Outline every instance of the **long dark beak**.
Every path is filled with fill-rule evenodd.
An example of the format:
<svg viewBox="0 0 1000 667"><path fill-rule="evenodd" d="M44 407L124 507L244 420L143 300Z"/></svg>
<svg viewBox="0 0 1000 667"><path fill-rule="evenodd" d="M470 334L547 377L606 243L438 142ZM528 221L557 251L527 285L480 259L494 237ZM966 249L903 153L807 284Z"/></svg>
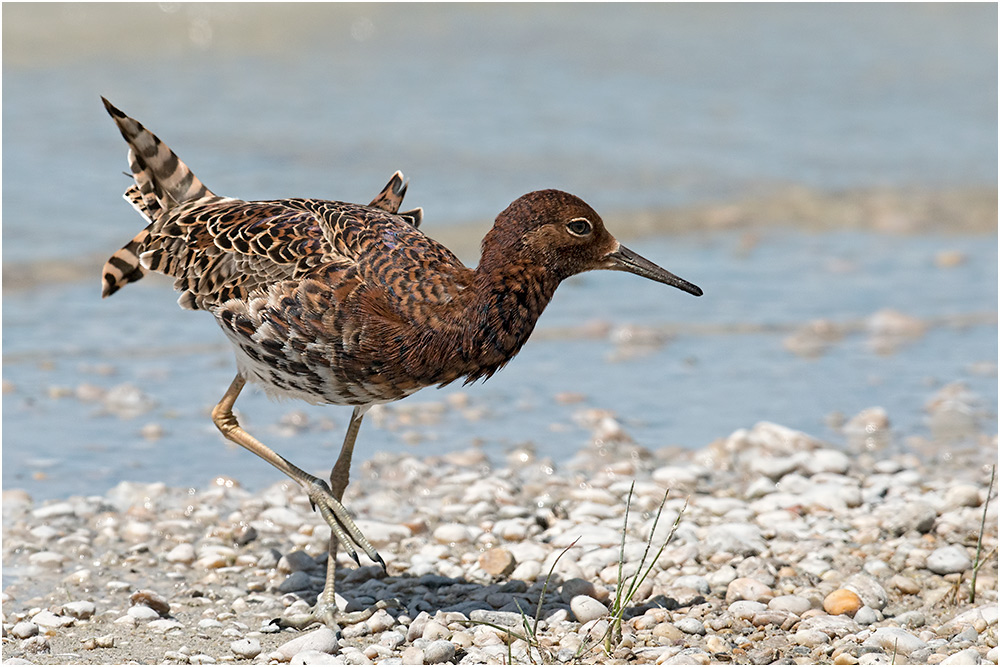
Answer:
<svg viewBox="0 0 1000 667"><path fill-rule="evenodd" d="M672 286L696 296L702 296L703 292L701 288L671 273L623 246L619 245L618 249L605 256L606 263L603 268L611 270L626 271L652 280Z"/></svg>

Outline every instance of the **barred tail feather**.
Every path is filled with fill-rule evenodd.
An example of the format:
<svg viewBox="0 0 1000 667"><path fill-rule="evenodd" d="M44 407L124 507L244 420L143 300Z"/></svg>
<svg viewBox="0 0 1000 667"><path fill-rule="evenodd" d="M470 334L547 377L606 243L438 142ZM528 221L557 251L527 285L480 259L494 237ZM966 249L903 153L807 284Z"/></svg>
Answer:
<svg viewBox="0 0 1000 667"><path fill-rule="evenodd" d="M105 106L130 148L129 161L135 183L147 210L157 215L161 212L167 211L178 204L212 195L210 191L178 157L169 147L137 121L129 117L102 97Z"/></svg>
<svg viewBox="0 0 1000 667"><path fill-rule="evenodd" d="M107 261L102 270L102 297L108 297L126 284L140 280L148 271L139 258L146 251L152 228L166 212L179 204L214 195L172 151L140 123L126 115L102 97L105 106L129 146L128 159L134 182L124 193L124 198L147 220L147 226Z"/></svg>
<svg viewBox="0 0 1000 667"><path fill-rule="evenodd" d="M148 227L141 231L127 244L113 255L105 264L102 271L102 297L107 297L113 294L126 284L140 280L146 273L146 269L141 265L139 257L150 233Z"/></svg>

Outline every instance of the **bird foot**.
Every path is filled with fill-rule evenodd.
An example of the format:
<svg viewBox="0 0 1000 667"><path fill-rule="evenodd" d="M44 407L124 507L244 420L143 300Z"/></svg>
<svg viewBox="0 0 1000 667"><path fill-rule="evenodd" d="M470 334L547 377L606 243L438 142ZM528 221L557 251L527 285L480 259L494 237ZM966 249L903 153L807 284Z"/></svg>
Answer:
<svg viewBox="0 0 1000 667"><path fill-rule="evenodd" d="M362 610L353 612L342 612L334 602L325 602L318 600L314 608L308 613L279 618L274 621L280 628L292 627L299 630L303 630L315 624L325 625L336 633L340 633L341 626L351 625L365 621L377 611L391 607L401 607L396 599L380 600L374 605Z"/></svg>
<svg viewBox="0 0 1000 667"><path fill-rule="evenodd" d="M346 509L332 493L329 486L321 480L315 479L306 487L307 495L313 508L319 512L331 529L338 542L356 563L360 563L355 544L373 561L377 563L385 570L386 566L384 561L375 548L367 539L351 518Z"/></svg>

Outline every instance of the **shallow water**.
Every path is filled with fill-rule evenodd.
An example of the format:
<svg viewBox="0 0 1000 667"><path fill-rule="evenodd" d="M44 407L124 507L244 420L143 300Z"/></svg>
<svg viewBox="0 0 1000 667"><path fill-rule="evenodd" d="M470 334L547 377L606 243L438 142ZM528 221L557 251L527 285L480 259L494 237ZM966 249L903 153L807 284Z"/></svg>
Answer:
<svg viewBox="0 0 1000 667"><path fill-rule="evenodd" d="M826 423L834 411L849 416L875 404L888 410L898 447L910 435L930 436L924 404L944 384L960 380L982 398L975 417L980 431L996 431L996 251L979 239L944 237L899 238L853 233L813 235L774 232L748 252L738 236L636 240L632 245L706 288L702 299L624 274L586 274L561 287L524 351L493 379L481 385L425 390L367 420L359 442L359 460L379 451L410 451L426 456L480 445L493 457L530 441L541 455L563 462L591 439L576 415L589 407L613 410L631 436L649 449L672 445L694 448L761 420L777 421L843 446L845 438ZM99 304L90 286L72 284L5 298L4 379L17 388L4 396L4 487L25 487L39 496L101 492L121 478L198 486L223 473L255 488L274 481L278 473L240 449L222 443L207 414L231 381L234 365L226 342L209 315L177 311L173 293L163 281L147 281ZM302 467L319 473L333 463L349 413L346 408L271 401L252 388L237 403L248 429ZM880 309L893 308L928 323L928 332L884 355L872 349L863 321ZM801 358L784 349L782 342L798 325L820 317L847 326L847 335L818 358ZM109 390L126 382L140 388L152 403L133 417L116 416L85 396L89 385ZM934 258L941 249L961 252L966 261L951 268L937 268ZM163 435L153 440L139 434L146 425L157 424ZM657 344L635 345L635 338L653 332ZM566 394L579 394L579 402L566 403ZM44 315L61 310L58 321Z"/></svg>
<svg viewBox="0 0 1000 667"><path fill-rule="evenodd" d="M426 207L426 230L484 228L517 195L543 186L575 191L612 217L765 193L790 183L828 194L854 188L946 188L997 184L996 5L642 6L152 5L4 5L3 261L8 286L12 270L30 268L38 283L3 294L3 487L25 487L38 498L102 492L123 478L199 486L221 473L258 488L280 475L247 453L223 443L207 415L233 377L232 355L211 317L178 311L168 282L148 279L103 302L99 299L99 264L139 230L141 221L119 197L127 184L124 146L98 101L101 93L156 131L216 192L249 198L312 195L366 202L398 167L412 179L406 203ZM997 237L952 237L943 218L935 235L901 237L862 232L802 234L786 229L629 239L628 245L707 290L701 300L625 274L587 274L563 285L522 354L487 384L424 391L365 422L357 459L385 450L436 453L481 445L493 457L524 441L560 462L591 440L577 413L588 408L610 409L641 445L695 447L766 418L842 444L827 416L880 405L887 409L900 447L908 436L928 436L924 403L944 384L960 380L981 397L976 428L996 433ZM248 428L297 463L320 474L336 457L348 409L276 403L251 390L237 403ZM864 322L885 307L923 320L927 332L886 355L872 350ZM793 330L818 317L846 326L847 335L815 360L796 356L782 346ZM109 413L94 396L125 383L139 388L152 401L130 419ZM57 269L75 262L83 267L64 283L56 280ZM964 261L942 269L940 251L955 251Z"/></svg>

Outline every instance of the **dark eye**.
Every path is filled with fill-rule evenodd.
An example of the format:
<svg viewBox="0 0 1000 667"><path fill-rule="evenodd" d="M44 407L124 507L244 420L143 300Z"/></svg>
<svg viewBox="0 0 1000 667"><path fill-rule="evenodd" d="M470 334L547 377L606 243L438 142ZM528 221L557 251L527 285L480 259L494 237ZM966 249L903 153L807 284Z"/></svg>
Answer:
<svg viewBox="0 0 1000 667"><path fill-rule="evenodd" d="M591 233L592 229L591 223L586 218L576 218L567 222L567 230L572 234L576 236L585 236Z"/></svg>

